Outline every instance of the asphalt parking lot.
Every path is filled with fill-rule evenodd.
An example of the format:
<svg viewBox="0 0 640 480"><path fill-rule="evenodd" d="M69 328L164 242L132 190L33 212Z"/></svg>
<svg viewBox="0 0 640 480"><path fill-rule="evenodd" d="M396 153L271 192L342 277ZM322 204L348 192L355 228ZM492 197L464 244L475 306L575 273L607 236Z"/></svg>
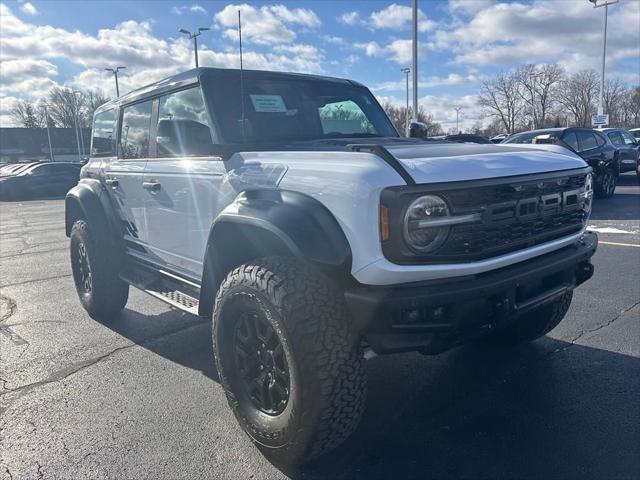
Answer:
<svg viewBox="0 0 640 480"><path fill-rule="evenodd" d="M366 363L369 377L367 410L361 426L342 449L299 471L286 471L269 463L241 431L227 405L213 366L209 326L133 289L125 312L105 324L89 319L77 299L70 272L62 199L0 204L0 478L248 479L303 478L351 479L356 478L472 478L599 479L640 478L640 247L640 189L634 175L624 175L613 199L596 202L591 224L602 240L594 259L596 276L576 291L571 309L563 323L546 338L519 348L498 351L471 345L434 357L409 354L373 358Z"/></svg>

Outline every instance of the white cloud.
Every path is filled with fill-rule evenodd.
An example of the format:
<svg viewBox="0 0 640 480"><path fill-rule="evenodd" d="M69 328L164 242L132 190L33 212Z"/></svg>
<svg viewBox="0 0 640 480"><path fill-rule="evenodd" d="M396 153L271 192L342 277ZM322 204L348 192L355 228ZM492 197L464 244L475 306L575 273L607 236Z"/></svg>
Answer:
<svg viewBox="0 0 640 480"><path fill-rule="evenodd" d="M33 4L29 2L25 2L20 6L20 10L24 13L33 16L37 15L39 13L37 9Z"/></svg>
<svg viewBox="0 0 640 480"><path fill-rule="evenodd" d="M13 109L17 106L20 99L18 97L8 96L4 96L0 95L0 126L10 126L14 125L13 120L11 113Z"/></svg>
<svg viewBox="0 0 640 480"><path fill-rule="evenodd" d="M480 11L490 7L494 2L494 0L449 0L449 10L454 13L460 12L466 14L474 14Z"/></svg>
<svg viewBox="0 0 640 480"><path fill-rule="evenodd" d="M182 15L186 11L193 13L202 14L206 14L208 13L206 9L200 5L196 4L191 5L173 6L171 9L171 13L178 15Z"/></svg>
<svg viewBox="0 0 640 480"><path fill-rule="evenodd" d="M379 11L375 11L370 15L369 22L370 27L374 29L380 29L403 30L409 28L412 22L412 8L405 5L399 5L394 3ZM430 30L435 27L435 22L431 21L419 8L418 13L418 30L422 32Z"/></svg>
<svg viewBox="0 0 640 480"><path fill-rule="evenodd" d="M455 73L451 73L444 77L432 76L419 80L418 84L419 88L431 88L439 86L445 86L466 85L475 83L480 81L483 78L474 74L462 75ZM405 87L405 81L399 79L398 81L384 82L372 88L373 91L404 91Z"/></svg>
<svg viewBox="0 0 640 480"><path fill-rule="evenodd" d="M359 12L355 11L350 11L342 14L338 17L338 21L346 25L352 26L358 23L361 21Z"/></svg>
<svg viewBox="0 0 640 480"><path fill-rule="evenodd" d="M243 34L243 40L262 45L292 42L296 37L296 32L289 26L316 28L321 24L320 20L312 10L300 8L290 9L283 5L262 6L258 8L245 4L240 5L228 5L222 10L216 13L214 18L218 25L225 29L223 33L226 38L236 40L238 35L238 10L241 11Z"/></svg>
<svg viewBox="0 0 640 480"><path fill-rule="evenodd" d="M354 47L365 52L366 55L370 57L378 57L393 61L402 65L410 62L412 57L412 40L396 39L387 44L382 46L374 41L354 44ZM419 55L422 56L430 47L426 44L419 44Z"/></svg>

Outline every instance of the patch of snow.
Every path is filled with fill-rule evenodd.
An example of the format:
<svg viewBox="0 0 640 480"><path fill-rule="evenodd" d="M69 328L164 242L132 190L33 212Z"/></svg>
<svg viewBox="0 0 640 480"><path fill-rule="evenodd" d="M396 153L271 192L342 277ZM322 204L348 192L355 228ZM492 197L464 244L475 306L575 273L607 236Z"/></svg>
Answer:
<svg viewBox="0 0 640 480"><path fill-rule="evenodd" d="M633 231L621 230L621 229L609 227L598 227L590 226L586 229L597 233L601 233L606 234L606 233L613 234L635 234L639 232Z"/></svg>

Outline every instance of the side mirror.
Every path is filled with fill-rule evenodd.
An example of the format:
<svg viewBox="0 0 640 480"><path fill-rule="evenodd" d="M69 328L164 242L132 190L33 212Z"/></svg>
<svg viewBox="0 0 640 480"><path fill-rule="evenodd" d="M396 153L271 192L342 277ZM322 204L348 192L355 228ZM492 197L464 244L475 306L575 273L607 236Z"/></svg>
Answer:
<svg viewBox="0 0 640 480"><path fill-rule="evenodd" d="M425 138L428 134L428 129L427 125L421 122L411 122L409 130L409 137L414 138Z"/></svg>

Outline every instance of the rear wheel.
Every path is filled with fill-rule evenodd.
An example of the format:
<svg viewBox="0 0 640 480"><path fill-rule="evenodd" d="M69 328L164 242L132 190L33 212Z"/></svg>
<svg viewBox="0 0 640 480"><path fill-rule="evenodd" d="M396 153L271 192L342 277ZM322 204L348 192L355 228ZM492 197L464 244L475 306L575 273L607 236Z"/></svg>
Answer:
<svg viewBox="0 0 640 480"><path fill-rule="evenodd" d="M289 464L301 463L327 452L345 440L358 425L364 407L365 379L363 360L358 337L349 324L343 299L326 278L309 266L290 258L274 257L241 266L228 274L218 291L213 312L213 341L217 367L229 404L241 426L252 440L273 460Z"/></svg>
<svg viewBox="0 0 640 480"><path fill-rule="evenodd" d="M532 341L545 335L556 327L564 317L570 306L573 291L565 294L559 299L545 306L523 315L515 320L507 327L494 331L484 338L484 342L490 345L502 347L515 345L521 343Z"/></svg>
<svg viewBox="0 0 640 480"><path fill-rule="evenodd" d="M612 197L615 191L616 186L617 182L617 176L615 172L611 167L607 167L596 177L595 188L595 195L599 198L608 198Z"/></svg>
<svg viewBox="0 0 640 480"><path fill-rule="evenodd" d="M129 285L119 278L118 271L119 260L111 248L100 244L93 233L89 224L83 220L78 220L73 225L70 238L70 256L73 276L77 292L83 306L92 318L107 319L121 311L127 303L129 290Z"/></svg>

